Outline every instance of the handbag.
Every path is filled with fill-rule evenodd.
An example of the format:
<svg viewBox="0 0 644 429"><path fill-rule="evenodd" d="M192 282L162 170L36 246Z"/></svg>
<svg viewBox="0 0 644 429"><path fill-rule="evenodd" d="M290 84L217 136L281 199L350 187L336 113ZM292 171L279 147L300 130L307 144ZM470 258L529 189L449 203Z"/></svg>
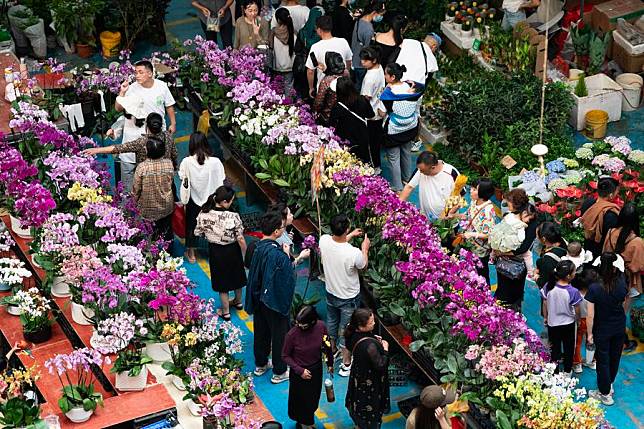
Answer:
<svg viewBox="0 0 644 429"><path fill-rule="evenodd" d="M500 257L496 263L496 269L497 273L512 280L515 280L520 278L527 272L527 268L525 263L522 259L518 259L506 257Z"/></svg>
<svg viewBox="0 0 644 429"><path fill-rule="evenodd" d="M171 224L174 234L181 238L185 238L186 228L186 220L185 209L183 205L175 202L175 206L172 215L171 220Z"/></svg>
<svg viewBox="0 0 644 429"><path fill-rule="evenodd" d="M189 170L187 166L186 167L186 177L182 180L180 188L180 200L183 205L187 205L190 200L191 190L191 186L189 176Z"/></svg>
<svg viewBox="0 0 644 429"><path fill-rule="evenodd" d="M464 233L458 233L452 242L452 247L455 248L461 245L464 240L465 240ZM464 231L466 231L472 226L473 222L476 218L478 216L488 203L482 205L472 217L466 228L464 228Z"/></svg>

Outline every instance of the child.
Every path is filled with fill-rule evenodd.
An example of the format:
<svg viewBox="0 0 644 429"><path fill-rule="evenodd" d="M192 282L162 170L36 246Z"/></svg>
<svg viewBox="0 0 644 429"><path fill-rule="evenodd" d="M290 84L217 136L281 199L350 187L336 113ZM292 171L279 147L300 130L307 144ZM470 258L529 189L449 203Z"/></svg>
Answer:
<svg viewBox="0 0 644 429"><path fill-rule="evenodd" d="M543 311L548 331L548 336L551 346L551 361L557 364L562 356L562 345L563 351L564 372L570 374L573 368L573 359L575 348L575 332L576 322L580 317L580 305L583 299L579 291L569 284L575 276L576 268L573 262L565 260L558 263L554 272L555 282L550 282L540 290L543 301Z"/></svg>
<svg viewBox="0 0 644 429"><path fill-rule="evenodd" d="M583 249L583 247L581 243L577 241L571 241L567 247L567 255L562 258L562 260L568 260L574 263L577 268L577 272L581 273L584 265L592 261L593 257L592 253Z"/></svg>
<svg viewBox="0 0 644 429"><path fill-rule="evenodd" d="M369 102L375 114L373 118L369 118L367 123L369 142L369 150L372 156L373 165L376 171L376 175L380 173L381 162L380 149L383 137L382 122L386 110L384 105L380 99L380 95L384 91L385 85L384 72L379 62L380 54L380 50L375 46L369 46L361 50L360 55L362 67L366 68L366 73L363 79L360 92Z"/></svg>
<svg viewBox="0 0 644 429"><path fill-rule="evenodd" d="M576 373L582 373L582 364L594 370L596 369L596 364L591 357L589 359L589 352L586 353L586 359L582 362L581 353L581 348L583 340L586 335L587 327L586 323L587 311L587 301L582 299L580 306L580 318L577 325L577 331L575 349L573 360L573 371ZM577 275L573 281L573 285L579 292L582 298L586 295L589 285L596 281L596 273L592 268L582 269L581 273Z"/></svg>

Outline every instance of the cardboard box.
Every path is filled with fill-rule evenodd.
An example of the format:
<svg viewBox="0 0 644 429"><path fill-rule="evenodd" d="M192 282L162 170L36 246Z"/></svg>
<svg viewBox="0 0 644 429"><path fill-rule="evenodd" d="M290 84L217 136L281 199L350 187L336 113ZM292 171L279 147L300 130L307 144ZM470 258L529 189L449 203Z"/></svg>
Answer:
<svg viewBox="0 0 644 429"><path fill-rule="evenodd" d="M615 29L617 24L617 19L622 18L630 22L634 22L638 18L644 14L644 3L640 0L614 0L594 6L592 16L592 27L597 30L603 32L607 32Z"/></svg>
<svg viewBox="0 0 644 429"><path fill-rule="evenodd" d="M628 44L628 42L621 38L616 37L613 46L613 59L620 67L624 72L640 74L644 69L644 53L641 53L638 49L633 49L632 45ZM632 53L634 52L640 52L640 53Z"/></svg>

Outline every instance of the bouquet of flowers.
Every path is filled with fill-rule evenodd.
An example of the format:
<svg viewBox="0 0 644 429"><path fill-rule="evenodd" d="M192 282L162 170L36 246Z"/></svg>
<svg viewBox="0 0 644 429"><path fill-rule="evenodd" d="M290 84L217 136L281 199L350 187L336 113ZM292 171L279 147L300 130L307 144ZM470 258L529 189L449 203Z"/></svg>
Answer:
<svg viewBox="0 0 644 429"><path fill-rule="evenodd" d="M34 395L30 395L33 391L35 382L39 377L36 366L33 366L24 370L18 369L8 369L0 374L0 424L7 428L17 428L30 426L40 422L40 408L34 399Z"/></svg>

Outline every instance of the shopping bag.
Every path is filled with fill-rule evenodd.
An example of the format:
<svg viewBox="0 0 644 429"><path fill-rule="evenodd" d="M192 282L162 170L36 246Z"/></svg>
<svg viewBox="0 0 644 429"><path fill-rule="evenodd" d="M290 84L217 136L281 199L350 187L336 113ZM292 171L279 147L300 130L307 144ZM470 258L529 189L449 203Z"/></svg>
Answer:
<svg viewBox="0 0 644 429"><path fill-rule="evenodd" d="M179 203L175 203L174 212L173 210L171 221L172 229L175 235L181 238L185 238L186 225L185 210L184 206Z"/></svg>

